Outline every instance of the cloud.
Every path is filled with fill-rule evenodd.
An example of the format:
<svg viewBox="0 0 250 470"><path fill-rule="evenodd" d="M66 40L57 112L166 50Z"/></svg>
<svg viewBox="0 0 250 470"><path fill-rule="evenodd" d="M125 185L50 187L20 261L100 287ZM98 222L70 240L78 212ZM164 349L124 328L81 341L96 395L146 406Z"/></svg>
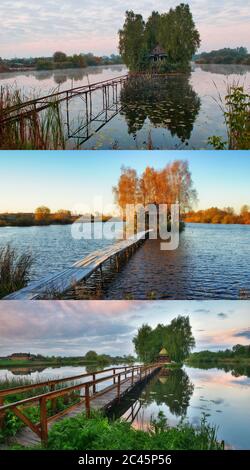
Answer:
<svg viewBox="0 0 250 470"><path fill-rule="evenodd" d="M1 55L5 57L17 54L18 55L46 55L51 54L57 49L63 49L68 53L93 51L100 54L116 52L117 48L117 32L123 24L125 11L130 9L142 13L145 19L149 16L153 9L163 12L179 4L180 0L157 0L154 4L147 0L140 0L135 4L134 0L125 0L121 2L94 0L90 2L86 0L62 0L58 2L54 0L41 0L31 3L27 0L1 0L1 28L0 33ZM212 0L209 3L205 0L190 0L189 3L202 38L202 49L209 50L217 41L218 47L242 45L249 45L248 25L249 21L249 9L244 0L238 0L237 9L233 0L224 0L220 2Z"/></svg>
<svg viewBox="0 0 250 470"><path fill-rule="evenodd" d="M237 337L242 337L247 339L250 340L250 328L243 330L236 333L235 334L234 336Z"/></svg>
<svg viewBox="0 0 250 470"><path fill-rule="evenodd" d="M221 312L217 314L218 317L224 319L228 317L228 315L222 312Z"/></svg>

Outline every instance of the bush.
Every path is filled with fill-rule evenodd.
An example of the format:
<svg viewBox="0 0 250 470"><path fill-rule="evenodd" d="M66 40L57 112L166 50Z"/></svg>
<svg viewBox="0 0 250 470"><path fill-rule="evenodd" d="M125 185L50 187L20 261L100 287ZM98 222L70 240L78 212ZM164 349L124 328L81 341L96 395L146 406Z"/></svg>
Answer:
<svg viewBox="0 0 250 470"><path fill-rule="evenodd" d="M219 450L223 450L223 443L217 442L216 432L215 428L207 424L205 415L201 420L200 426L196 428L187 423L182 422L175 428L168 427L166 422L161 413L156 421L152 422L152 431L148 432L136 430L129 423L119 420L120 421L109 422L107 418L95 413L91 419L86 419L82 414L74 418L69 418L55 424L49 434L48 449L53 450Z"/></svg>

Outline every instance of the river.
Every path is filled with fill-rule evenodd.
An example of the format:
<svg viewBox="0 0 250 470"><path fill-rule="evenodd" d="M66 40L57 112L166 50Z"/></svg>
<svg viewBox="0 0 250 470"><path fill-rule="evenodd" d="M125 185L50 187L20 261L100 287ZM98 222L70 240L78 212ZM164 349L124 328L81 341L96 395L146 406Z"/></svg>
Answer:
<svg viewBox="0 0 250 470"><path fill-rule="evenodd" d="M92 298L93 290L98 286L98 298L107 299L132 299L136 300L153 299L199 299L204 300L215 299L236 299L250 297L250 273L249 269L250 257L250 225L197 224L187 223L185 229L181 234L179 247L173 251L160 251L160 240L148 240L125 262L121 266L120 273L116 272L115 266L107 264L103 274L103 280L100 286L100 272L88 280L89 292L85 285L79 285L76 290L65 295L66 299L81 299ZM52 226L22 227L0 227L0 247L4 247L9 243L13 246L18 248L19 253L32 252L34 262L30 278L36 280L53 273L59 272L96 249L101 249L115 242L107 239L77 240L71 237L71 226L50 225ZM88 231L88 224L84 224L85 230ZM101 230L101 222L98 229Z"/></svg>

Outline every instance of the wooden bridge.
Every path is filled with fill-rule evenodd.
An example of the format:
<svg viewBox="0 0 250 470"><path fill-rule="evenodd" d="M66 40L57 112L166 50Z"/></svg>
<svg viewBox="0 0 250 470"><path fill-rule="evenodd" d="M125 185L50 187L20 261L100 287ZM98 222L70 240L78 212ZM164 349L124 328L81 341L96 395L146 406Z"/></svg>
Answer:
<svg viewBox="0 0 250 470"><path fill-rule="evenodd" d="M63 271L44 278L42 280L31 282L28 286L21 289L4 297L4 300L34 300L41 299L45 297L54 297L70 289L82 281L86 281L93 273L99 270L102 278L102 268L105 263L115 261L116 270L119 271L119 268L122 258L128 259L134 252L145 240L148 236L151 230L147 230L138 233L127 239L118 242L105 249L95 251L90 254Z"/></svg>
<svg viewBox="0 0 250 470"><path fill-rule="evenodd" d="M38 114L47 109L53 107L59 109L59 105L64 102L66 103L66 126L68 139L78 139L79 145L89 139L93 134L97 132L116 115L120 112L121 108L119 104L120 100L119 92L130 76L126 74L107 80L59 91L33 99L25 101L1 110L0 119L0 127L13 123L18 124L22 126L24 121L29 119L36 121ZM72 130L70 115L70 102L78 96L84 103L84 122L80 123ZM102 96L100 100L101 104L98 109L94 113L92 96L99 90Z"/></svg>
<svg viewBox="0 0 250 470"><path fill-rule="evenodd" d="M6 412L12 411L25 425L12 440L24 446L33 446L41 442L46 446L48 438L48 432L53 423L66 418L72 417L84 412L87 418L91 418L91 409L105 411L109 410L118 403L126 394L139 385L144 383L151 378L162 368L162 364L157 363L148 365L123 366L85 374L21 386L9 389L0 390L0 429L4 429ZM39 406L40 412L40 418L38 423L33 423L25 413L25 409L35 405ZM9 398L21 393L31 394L32 396L11 403ZM64 402L69 405L61 411L57 409L57 398L64 398ZM64 387L64 383L70 383L70 385ZM34 394L37 389L40 393ZM46 391L41 394L41 389ZM49 401L51 406L47 407ZM8 405L4 402L8 400Z"/></svg>

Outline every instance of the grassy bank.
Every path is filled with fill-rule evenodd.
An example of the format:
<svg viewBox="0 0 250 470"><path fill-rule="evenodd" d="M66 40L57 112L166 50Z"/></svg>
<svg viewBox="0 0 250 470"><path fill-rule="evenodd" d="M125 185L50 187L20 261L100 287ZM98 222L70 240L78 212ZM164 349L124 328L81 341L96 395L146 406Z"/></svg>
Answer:
<svg viewBox="0 0 250 470"><path fill-rule="evenodd" d="M190 354L186 361L187 364L209 363L232 364L241 364L250 365L250 345L243 345L237 344L230 349L222 350L214 352L208 350L197 352Z"/></svg>
<svg viewBox="0 0 250 470"><path fill-rule="evenodd" d="M49 434L48 446L47 450L224 450L224 443L218 441L215 427L208 425L204 416L202 419L199 426L195 427L186 422L180 424L174 428L169 427L166 419L162 413L160 413L157 420L152 421L152 430L148 432L134 429L130 424L121 420L113 421L109 421L106 417L96 414L91 419L87 420L84 415L80 415L74 418L66 419L54 425Z"/></svg>

